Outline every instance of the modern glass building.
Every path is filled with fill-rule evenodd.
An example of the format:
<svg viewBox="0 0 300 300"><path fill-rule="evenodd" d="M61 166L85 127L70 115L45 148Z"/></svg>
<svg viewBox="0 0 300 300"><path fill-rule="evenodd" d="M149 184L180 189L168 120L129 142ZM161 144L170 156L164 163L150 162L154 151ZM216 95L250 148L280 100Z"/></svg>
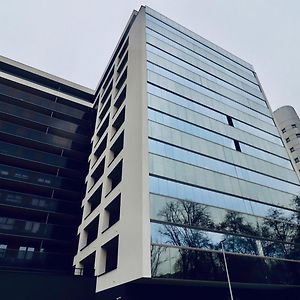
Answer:
<svg viewBox="0 0 300 300"><path fill-rule="evenodd" d="M112 300L127 294L120 289L133 284L145 284L139 297L145 297L152 291L148 284L158 284L160 288L168 286L168 294L174 298L178 297L176 286L192 287L195 294L209 287L228 288L223 249L234 292L241 293L243 289L274 288L299 285L300 266L299 247L299 201L300 189L299 182L273 120L271 110L253 67L248 63L147 7L141 7L140 11L133 13L105 71L96 92L96 98L98 109L88 176L86 194L83 201L83 218L79 230L79 247L73 263L79 274L94 274L97 278L96 291Z"/></svg>
<svg viewBox="0 0 300 300"><path fill-rule="evenodd" d="M1 57L0 64L0 269L66 272L96 278L95 299L116 300L181 298L225 299L229 298L228 283L230 279L235 299L288 299L283 291L300 286L300 187L298 179L274 122L270 107L253 67L248 63L147 7L133 12L115 49L97 88L93 91L62 79ZM79 276L70 286L77 286Z"/></svg>
<svg viewBox="0 0 300 300"><path fill-rule="evenodd" d="M87 170L87 159L90 152L90 139L93 120L93 91L75 84L5 58L0 56L0 216L0 270L10 270L73 273L72 260L75 253L77 242L76 234L81 214L80 205L85 185L84 181Z"/></svg>

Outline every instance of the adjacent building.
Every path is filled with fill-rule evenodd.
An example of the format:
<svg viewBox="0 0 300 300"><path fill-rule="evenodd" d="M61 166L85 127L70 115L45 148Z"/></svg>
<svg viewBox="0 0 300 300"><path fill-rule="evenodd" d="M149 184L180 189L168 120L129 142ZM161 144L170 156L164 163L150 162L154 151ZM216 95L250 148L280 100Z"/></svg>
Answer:
<svg viewBox="0 0 300 300"><path fill-rule="evenodd" d="M130 298L137 299L147 298L153 292L162 289L175 299L179 296L177 286L193 286L193 293L199 293L209 287L228 287L222 248L222 243L226 254L229 274L234 290L250 287L254 290L259 286L269 287L299 284L300 261L299 256L299 182L274 122L271 110L253 67L248 63L147 7L141 7L140 11L133 13L105 71L95 94L97 110L95 130L93 134L86 193L82 203L83 217L79 229L79 243L78 252L74 259L77 274L94 274L97 278L96 291L106 299Z"/></svg>
<svg viewBox="0 0 300 300"><path fill-rule="evenodd" d="M73 273L72 262L77 244L77 227L81 218L80 204L85 190L85 184L84 179L87 172L87 159L90 152L90 140L93 122L93 91L83 87L0 56L0 265L1 269L14 270L69 273Z"/></svg>
<svg viewBox="0 0 300 300"><path fill-rule="evenodd" d="M283 142L286 148L291 160L295 170L300 180L300 120L295 110L292 106L283 106L274 111L274 119L277 124L279 130L282 137Z"/></svg>

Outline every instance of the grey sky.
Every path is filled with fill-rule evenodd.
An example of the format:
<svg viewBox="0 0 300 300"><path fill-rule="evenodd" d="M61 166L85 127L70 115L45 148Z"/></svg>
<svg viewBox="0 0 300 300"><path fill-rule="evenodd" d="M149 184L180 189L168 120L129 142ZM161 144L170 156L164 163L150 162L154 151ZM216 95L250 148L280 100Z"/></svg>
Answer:
<svg viewBox="0 0 300 300"><path fill-rule="evenodd" d="M300 82L299 78L300 62L299 50L300 46L300 0L213 0L151 0L147 1L127 0L104 1L100 0L0 0L0 54L50 73L89 87L95 88L119 37L133 9L139 9L140 5L147 5L200 35L253 64L273 109L283 105L293 105L300 115Z"/></svg>

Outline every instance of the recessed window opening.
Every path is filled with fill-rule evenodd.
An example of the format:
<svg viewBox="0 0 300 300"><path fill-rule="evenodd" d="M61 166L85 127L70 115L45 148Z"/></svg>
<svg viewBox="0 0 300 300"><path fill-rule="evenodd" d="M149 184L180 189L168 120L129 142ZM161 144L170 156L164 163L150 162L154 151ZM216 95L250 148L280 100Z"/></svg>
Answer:
<svg viewBox="0 0 300 300"><path fill-rule="evenodd" d="M104 172L105 160L105 156L100 163L93 172L91 176L93 179L95 184L99 179L100 179Z"/></svg>
<svg viewBox="0 0 300 300"><path fill-rule="evenodd" d="M119 236L117 236L111 240L104 245L102 247L106 254L105 271L105 273L109 272L117 268L118 262L118 250Z"/></svg>
<svg viewBox="0 0 300 300"><path fill-rule="evenodd" d="M123 161L121 160L115 167L108 176L109 179L111 183L111 187L110 191L111 191L121 182L122 178L122 165Z"/></svg>
<svg viewBox="0 0 300 300"><path fill-rule="evenodd" d="M126 97L126 88L127 86L125 85L118 97L114 104L114 105L117 109L118 110L124 101Z"/></svg>
<svg viewBox="0 0 300 300"><path fill-rule="evenodd" d="M290 142L290 138L286 138L286 141L287 143Z"/></svg>
<svg viewBox="0 0 300 300"><path fill-rule="evenodd" d="M294 147L291 147L290 150L290 152L294 152L295 151Z"/></svg>
<svg viewBox="0 0 300 300"><path fill-rule="evenodd" d="M120 60L120 58L121 60L128 47L129 41L128 37L127 39L123 46L122 47L122 48L119 53L118 58L119 62Z"/></svg>
<svg viewBox="0 0 300 300"><path fill-rule="evenodd" d="M105 137L97 147L97 148L94 153L97 158L97 159L102 155L106 148L107 144L107 134Z"/></svg>
<svg viewBox="0 0 300 300"><path fill-rule="evenodd" d="M113 86L113 82L111 82L104 95L101 100L101 103L104 104L108 98L112 90Z"/></svg>
<svg viewBox="0 0 300 300"><path fill-rule="evenodd" d="M97 135L100 139L108 127L109 123L109 114L103 122L100 128L97 133Z"/></svg>
<svg viewBox="0 0 300 300"><path fill-rule="evenodd" d="M112 67L112 68L103 85L103 90L105 90L108 85L108 84L112 78L113 76L114 71L114 67Z"/></svg>
<svg viewBox="0 0 300 300"><path fill-rule="evenodd" d="M127 52L120 63L117 70L118 75L120 75L128 61L128 52Z"/></svg>
<svg viewBox="0 0 300 300"><path fill-rule="evenodd" d="M113 159L115 159L119 154L122 150L124 145L124 131L123 131L116 140L110 149L112 151L113 155Z"/></svg>
<svg viewBox="0 0 300 300"><path fill-rule="evenodd" d="M103 119L110 107L111 103L111 96L110 98L103 108L102 109L99 115L100 122L102 119Z"/></svg>
<svg viewBox="0 0 300 300"><path fill-rule="evenodd" d="M297 128L296 124L292 124L291 127L293 128Z"/></svg>
<svg viewBox="0 0 300 300"><path fill-rule="evenodd" d="M120 207L121 195L119 194L105 209L108 215L108 227L106 228L109 228L119 221L120 217Z"/></svg>
<svg viewBox="0 0 300 300"><path fill-rule="evenodd" d="M93 194L89 199L88 202L90 204L91 212L94 211L95 208L101 203L102 191L102 184Z"/></svg>
<svg viewBox="0 0 300 300"><path fill-rule="evenodd" d="M286 133L286 128L283 128L282 131L282 133Z"/></svg>
<svg viewBox="0 0 300 300"><path fill-rule="evenodd" d="M114 129L115 130L115 134L116 134L124 122L125 120L125 106L117 117L112 126Z"/></svg>
<svg viewBox="0 0 300 300"><path fill-rule="evenodd" d="M119 91L121 87L122 87L125 82L127 78L127 67L120 77L116 85L116 86L117 91Z"/></svg>
<svg viewBox="0 0 300 300"><path fill-rule="evenodd" d="M87 239L86 246L93 242L96 239L98 235L99 217L98 215L93 221L86 226L84 230L87 235Z"/></svg>
<svg viewBox="0 0 300 300"><path fill-rule="evenodd" d="M94 276L95 274L94 263L95 265L95 252L93 252L93 253L86 257L81 263L83 266L83 275L86 276Z"/></svg>

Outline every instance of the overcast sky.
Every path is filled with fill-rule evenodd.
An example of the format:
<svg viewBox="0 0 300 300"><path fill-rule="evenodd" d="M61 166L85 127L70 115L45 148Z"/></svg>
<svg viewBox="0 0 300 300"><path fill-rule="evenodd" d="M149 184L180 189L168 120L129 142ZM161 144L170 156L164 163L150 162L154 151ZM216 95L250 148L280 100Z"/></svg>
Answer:
<svg viewBox="0 0 300 300"><path fill-rule="evenodd" d="M128 0L103 1L99 0L0 0L0 54L31 66L91 88L95 88L115 46L133 9L138 10L141 5L147 5L252 64L257 72L271 106L275 109L283 105L293 105L300 115L300 78L299 74L300 66L300 1L296 0L153 0L146 1Z"/></svg>

